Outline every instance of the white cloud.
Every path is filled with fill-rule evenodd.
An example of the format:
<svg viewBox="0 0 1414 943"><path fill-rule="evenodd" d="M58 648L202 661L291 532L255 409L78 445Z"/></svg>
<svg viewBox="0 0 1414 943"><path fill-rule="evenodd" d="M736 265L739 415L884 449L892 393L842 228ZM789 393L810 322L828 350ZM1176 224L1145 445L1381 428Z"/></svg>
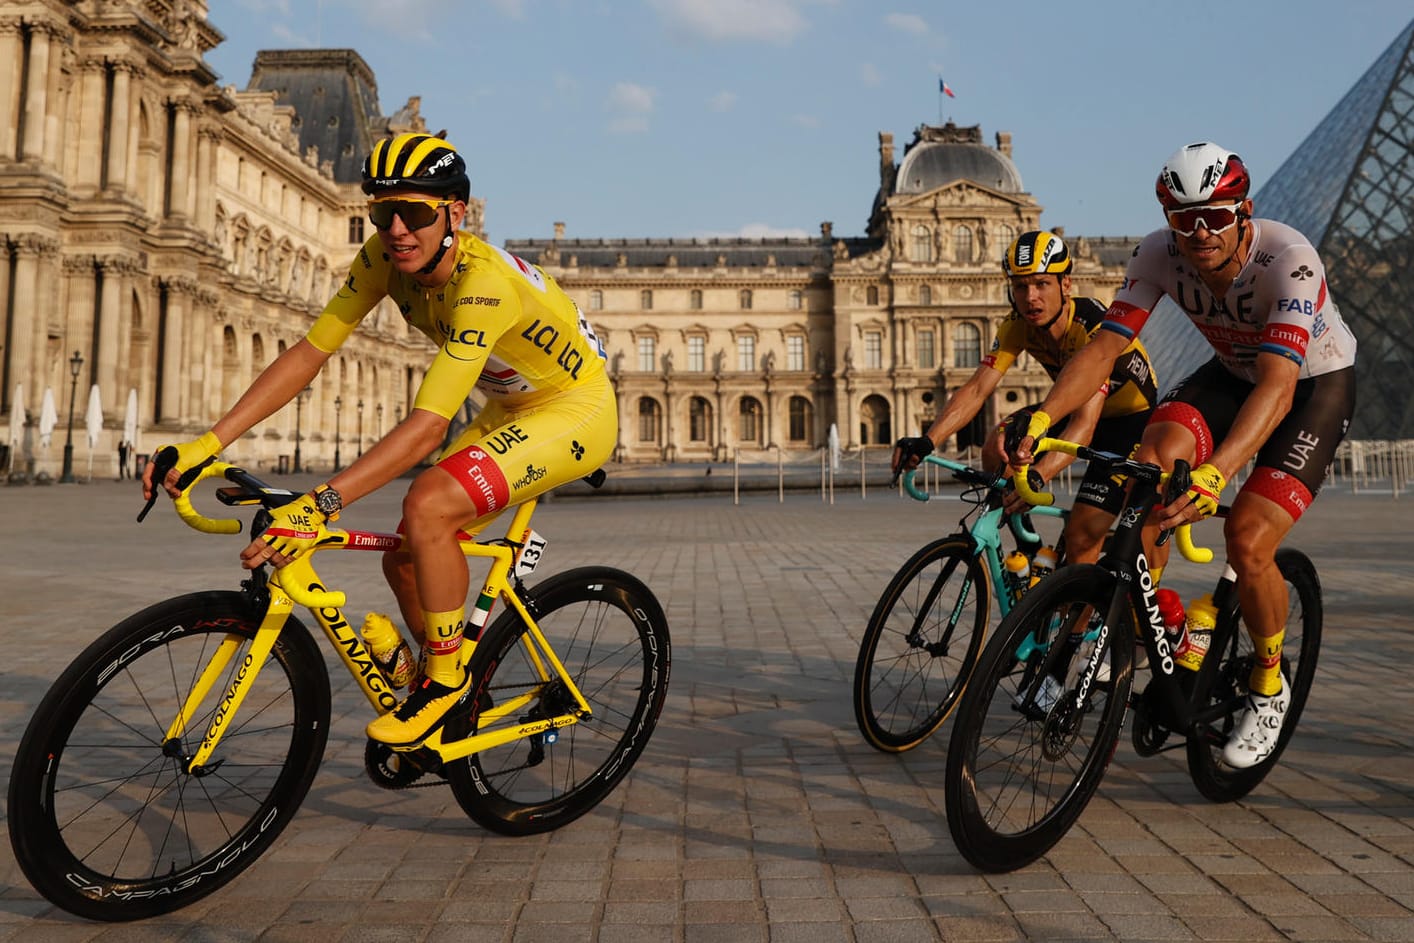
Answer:
<svg viewBox="0 0 1414 943"><path fill-rule="evenodd" d="M885 15L885 23L892 28L902 31L920 35L928 33L929 27L926 21L919 15L906 13L893 12Z"/></svg>
<svg viewBox="0 0 1414 943"><path fill-rule="evenodd" d="M869 87L879 87L882 83L882 77L876 67L871 63L864 63L860 65L858 72L862 84Z"/></svg>
<svg viewBox="0 0 1414 943"><path fill-rule="evenodd" d="M714 112L725 112L731 110L735 105L738 99L737 94L730 91L723 90L712 96L708 101L708 108Z"/></svg>
<svg viewBox="0 0 1414 943"><path fill-rule="evenodd" d="M813 115L803 114L795 114L790 117L791 123L804 128L818 128L821 123L819 118Z"/></svg>
<svg viewBox="0 0 1414 943"><path fill-rule="evenodd" d="M648 0L651 4L670 25L691 35L713 41L734 40L748 40L789 43L808 26L801 9L813 0Z"/></svg>
<svg viewBox="0 0 1414 943"><path fill-rule="evenodd" d="M607 106L613 116L610 122L610 129L616 132L626 133L647 131L649 124L649 119L654 109L657 92L653 88L629 82L618 82L610 92Z"/></svg>

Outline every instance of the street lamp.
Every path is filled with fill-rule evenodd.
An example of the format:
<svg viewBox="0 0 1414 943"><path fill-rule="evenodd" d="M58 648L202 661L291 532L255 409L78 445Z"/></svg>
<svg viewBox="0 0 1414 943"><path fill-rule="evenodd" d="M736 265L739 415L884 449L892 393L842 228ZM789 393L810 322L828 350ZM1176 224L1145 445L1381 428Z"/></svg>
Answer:
<svg viewBox="0 0 1414 943"><path fill-rule="evenodd" d="M363 453L363 441L362 426L364 406L364 401L360 398L357 402L358 424L358 454L360 458Z"/></svg>
<svg viewBox="0 0 1414 943"><path fill-rule="evenodd" d="M296 399L297 411L295 437L295 443L293 463L293 472L298 475L301 471L301 421L302 405L305 400L312 392L312 387L308 386L298 393Z"/></svg>
<svg viewBox="0 0 1414 943"><path fill-rule="evenodd" d="M340 416L342 404L341 396L336 396L334 403L336 415L335 440L334 467L335 472L339 471L341 466L340 449Z"/></svg>
<svg viewBox="0 0 1414 943"><path fill-rule="evenodd" d="M66 443L64 447L62 471L59 481L63 483L71 483L75 482L72 470L73 445L72 440L74 409L74 403L76 396L76 385L84 360L77 349L68 361L71 375L71 396L69 405L68 424Z"/></svg>

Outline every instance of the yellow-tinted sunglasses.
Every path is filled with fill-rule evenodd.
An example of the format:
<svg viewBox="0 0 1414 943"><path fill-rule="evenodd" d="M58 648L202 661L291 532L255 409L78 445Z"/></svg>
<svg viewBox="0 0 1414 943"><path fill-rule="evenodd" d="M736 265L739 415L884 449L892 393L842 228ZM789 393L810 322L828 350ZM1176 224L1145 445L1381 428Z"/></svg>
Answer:
<svg viewBox="0 0 1414 943"><path fill-rule="evenodd" d="M381 230L385 230L391 227L395 216L401 218L405 227L410 231L416 231L434 224L439 218L441 208L452 205L455 200L434 200L402 197L377 199L369 202L369 218L375 227Z"/></svg>

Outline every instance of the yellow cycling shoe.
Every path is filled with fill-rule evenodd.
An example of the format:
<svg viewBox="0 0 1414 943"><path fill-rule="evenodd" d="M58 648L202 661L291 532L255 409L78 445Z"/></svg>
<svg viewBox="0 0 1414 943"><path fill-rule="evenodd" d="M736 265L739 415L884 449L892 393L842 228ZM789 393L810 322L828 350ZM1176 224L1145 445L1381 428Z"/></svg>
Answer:
<svg viewBox="0 0 1414 943"><path fill-rule="evenodd" d="M393 712L378 717L367 725L366 732L369 738L394 747L413 747L442 726L448 711L470 691L472 676L468 668L463 666L463 678L458 686L449 686L425 676Z"/></svg>

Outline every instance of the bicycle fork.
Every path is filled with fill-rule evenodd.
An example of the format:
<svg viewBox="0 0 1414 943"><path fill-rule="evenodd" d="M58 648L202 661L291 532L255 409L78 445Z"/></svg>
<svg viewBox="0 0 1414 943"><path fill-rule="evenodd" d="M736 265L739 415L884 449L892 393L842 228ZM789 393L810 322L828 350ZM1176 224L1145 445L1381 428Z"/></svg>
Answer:
<svg viewBox="0 0 1414 943"><path fill-rule="evenodd" d="M182 738L218 679L227 673L244 641L242 636L231 634L224 638L189 693L180 711L167 730L163 742L163 753L172 758L181 760L184 772L200 777L215 771L220 762L208 768L207 764L249 690L259 670L271 653L280 631L293 608L293 602L272 583L270 604L257 631L222 697L195 753L189 756L182 755Z"/></svg>

